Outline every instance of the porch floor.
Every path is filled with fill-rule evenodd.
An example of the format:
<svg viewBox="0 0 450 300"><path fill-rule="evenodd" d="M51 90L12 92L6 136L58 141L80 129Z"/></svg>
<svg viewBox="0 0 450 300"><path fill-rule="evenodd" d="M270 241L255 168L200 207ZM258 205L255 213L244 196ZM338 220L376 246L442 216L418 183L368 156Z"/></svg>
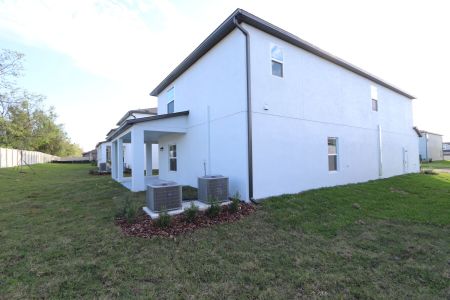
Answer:
<svg viewBox="0 0 450 300"><path fill-rule="evenodd" d="M167 211L167 214L172 216L180 214L184 212L184 210L190 207L192 202L193 204L199 208L199 211L203 211L209 208L211 206L208 204L204 203L197 200L194 200L190 201L182 201L182 206L180 209ZM156 219L159 218L160 213L155 212L146 207L147 206L143 207L143 211L152 219ZM231 203L231 201L220 202L221 207L223 205L227 205Z"/></svg>

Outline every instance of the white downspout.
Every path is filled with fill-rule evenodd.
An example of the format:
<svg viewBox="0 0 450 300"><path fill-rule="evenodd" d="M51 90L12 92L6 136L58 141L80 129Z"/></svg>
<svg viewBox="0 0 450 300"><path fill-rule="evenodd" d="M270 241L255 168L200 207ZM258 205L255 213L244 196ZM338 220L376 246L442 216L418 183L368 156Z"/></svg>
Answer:
<svg viewBox="0 0 450 300"><path fill-rule="evenodd" d="M383 168L382 151L382 138L381 127L382 126L378 125L378 149L379 167L379 177L382 177L383 173Z"/></svg>
<svg viewBox="0 0 450 300"><path fill-rule="evenodd" d="M208 104L207 109L207 124L208 146L208 150L207 148L208 154L207 152L208 158L208 164L207 168L208 172L207 176L212 174L211 171L211 122L210 111L210 107Z"/></svg>

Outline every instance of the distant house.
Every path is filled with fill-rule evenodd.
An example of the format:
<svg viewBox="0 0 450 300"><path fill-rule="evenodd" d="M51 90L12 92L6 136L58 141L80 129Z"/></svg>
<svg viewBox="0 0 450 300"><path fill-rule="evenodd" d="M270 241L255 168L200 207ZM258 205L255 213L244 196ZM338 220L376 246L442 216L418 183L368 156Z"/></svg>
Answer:
<svg viewBox="0 0 450 300"><path fill-rule="evenodd" d="M95 161L97 158L97 153L96 149L94 149L83 153L82 155L84 158L88 158L90 162L91 161Z"/></svg>
<svg viewBox="0 0 450 300"><path fill-rule="evenodd" d="M159 146L159 180L175 182L196 187L199 176L220 174L229 177L229 189L231 194L239 192L243 200L258 199L286 193L295 193L314 188L366 181L419 171L418 137L413 129L412 100L413 96L376 77L241 9L237 9L150 93L158 99L158 115L125 121L107 140L112 142L112 177L134 191L143 191L151 180L144 171L146 162L158 160L147 150L151 144ZM131 178L123 178L122 149L124 143L131 143L133 169Z"/></svg>
<svg viewBox="0 0 450 300"><path fill-rule="evenodd" d="M450 160L450 142L447 142L443 143L443 155L445 160Z"/></svg>
<svg viewBox="0 0 450 300"><path fill-rule="evenodd" d="M443 143L441 134L433 133L427 131L421 130L421 136L419 139L419 153L421 161L435 161L444 159L443 152Z"/></svg>
<svg viewBox="0 0 450 300"><path fill-rule="evenodd" d="M133 120L157 115L157 108L147 108L145 109L139 109L131 110L124 114L120 120L115 124L120 127L122 125L128 120ZM100 163L106 163L108 170L111 166L111 142L105 141L100 142L96 145L97 153L97 158L98 166L100 166ZM132 159L131 144L127 143L123 143L123 152L122 156L123 160L123 167L127 169L132 169ZM157 157L158 153L158 146L153 144L152 151L153 156ZM152 169L158 169L159 164L157 159L152 161ZM110 130L106 135L107 141L109 137L114 134L117 128Z"/></svg>

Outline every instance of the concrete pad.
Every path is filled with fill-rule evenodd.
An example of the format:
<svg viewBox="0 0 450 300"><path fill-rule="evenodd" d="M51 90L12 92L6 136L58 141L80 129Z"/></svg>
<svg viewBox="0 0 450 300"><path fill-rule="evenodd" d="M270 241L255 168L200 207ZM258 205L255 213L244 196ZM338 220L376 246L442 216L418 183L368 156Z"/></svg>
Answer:
<svg viewBox="0 0 450 300"><path fill-rule="evenodd" d="M172 216L180 214L184 212L184 210L190 207L192 202L199 208L199 211L203 211L209 208L211 206L208 204L206 204L197 200L193 200L191 201L184 201L182 202L182 206L180 209L167 211L167 214ZM156 219L159 218L160 213L152 211L147 206L143 207L143 211L152 219ZM227 201L219 203L221 206L230 204L232 202L230 201Z"/></svg>

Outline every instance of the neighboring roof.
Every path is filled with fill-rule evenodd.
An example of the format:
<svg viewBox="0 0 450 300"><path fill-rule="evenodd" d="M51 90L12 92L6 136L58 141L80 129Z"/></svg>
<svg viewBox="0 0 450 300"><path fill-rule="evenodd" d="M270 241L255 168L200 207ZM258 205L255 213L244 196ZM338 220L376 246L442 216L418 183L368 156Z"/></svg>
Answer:
<svg viewBox="0 0 450 300"><path fill-rule="evenodd" d="M116 125L118 125L122 124L124 120L125 120L129 117L135 113L151 115L157 115L157 108L155 107L153 108L137 109L128 111L119 121Z"/></svg>
<svg viewBox="0 0 450 300"><path fill-rule="evenodd" d="M422 137L422 135L420 131L417 127L413 127L414 130L418 136L418 137Z"/></svg>
<svg viewBox="0 0 450 300"><path fill-rule="evenodd" d="M181 112L172 113L166 114L162 114L153 116L134 119L128 120L125 121L122 126L116 129L112 135L107 137L107 141L110 141L124 131L132 126L137 123L147 122L157 120L176 117L180 116L189 115L189 111L183 111Z"/></svg>
<svg viewBox="0 0 450 300"><path fill-rule="evenodd" d="M107 141L100 141L102 142L98 142L95 147L96 148L97 148L102 144L107 143Z"/></svg>
<svg viewBox="0 0 450 300"><path fill-rule="evenodd" d="M435 133L423 130L420 130L421 133L425 133L434 135L443 136L442 134Z"/></svg>
<svg viewBox="0 0 450 300"><path fill-rule="evenodd" d="M260 30L314 54L368 79L374 82L392 90L410 99L416 99L410 94L363 70L325 51L311 44L288 32L271 24L266 21L255 16L243 10L238 8L215 30L157 86L149 95L156 96L160 93L191 66L233 30L237 26L234 22L235 18L239 23L244 22Z"/></svg>
<svg viewBox="0 0 450 300"><path fill-rule="evenodd" d="M114 128L110 130L106 135L107 136L111 135L113 133L115 133L113 132L117 130L117 128Z"/></svg>
<svg viewBox="0 0 450 300"><path fill-rule="evenodd" d="M96 149L95 149L85 152L82 153L83 156L86 155L93 153L96 153Z"/></svg>

